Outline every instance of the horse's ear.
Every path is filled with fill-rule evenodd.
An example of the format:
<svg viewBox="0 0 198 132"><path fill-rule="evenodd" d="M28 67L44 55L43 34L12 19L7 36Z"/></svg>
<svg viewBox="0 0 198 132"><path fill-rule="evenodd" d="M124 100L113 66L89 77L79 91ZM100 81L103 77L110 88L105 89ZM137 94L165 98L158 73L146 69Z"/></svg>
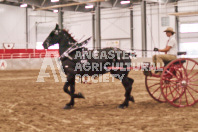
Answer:
<svg viewBox="0 0 198 132"><path fill-rule="evenodd" d="M59 28L59 25L57 23L55 29L56 30L60 29Z"/></svg>

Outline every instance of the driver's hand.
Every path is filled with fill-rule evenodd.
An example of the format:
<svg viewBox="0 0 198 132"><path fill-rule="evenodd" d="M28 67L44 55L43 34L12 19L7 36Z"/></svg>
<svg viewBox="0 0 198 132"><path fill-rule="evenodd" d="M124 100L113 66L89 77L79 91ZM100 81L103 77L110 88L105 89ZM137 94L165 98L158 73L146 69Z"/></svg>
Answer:
<svg viewBox="0 0 198 132"><path fill-rule="evenodd" d="M159 49L158 48L154 48L154 51L159 51Z"/></svg>

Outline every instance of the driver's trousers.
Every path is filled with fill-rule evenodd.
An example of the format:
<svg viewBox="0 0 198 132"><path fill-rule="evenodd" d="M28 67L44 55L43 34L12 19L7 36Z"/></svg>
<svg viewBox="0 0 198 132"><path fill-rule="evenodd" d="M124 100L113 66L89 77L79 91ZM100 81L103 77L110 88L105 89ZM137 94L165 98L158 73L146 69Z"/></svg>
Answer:
<svg viewBox="0 0 198 132"><path fill-rule="evenodd" d="M159 55L154 55L152 58L153 61L155 65L156 66L161 68L165 65L163 64L171 61L177 59L177 56L176 55L166 54L161 54Z"/></svg>

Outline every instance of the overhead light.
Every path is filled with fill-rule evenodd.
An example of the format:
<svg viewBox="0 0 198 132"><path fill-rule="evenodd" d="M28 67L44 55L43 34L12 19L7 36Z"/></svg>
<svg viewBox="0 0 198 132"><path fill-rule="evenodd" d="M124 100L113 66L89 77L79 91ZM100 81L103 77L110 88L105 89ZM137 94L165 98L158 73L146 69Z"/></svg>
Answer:
<svg viewBox="0 0 198 132"><path fill-rule="evenodd" d="M59 2L59 0L51 0L51 2Z"/></svg>
<svg viewBox="0 0 198 132"><path fill-rule="evenodd" d="M20 7L27 7L27 4L21 4Z"/></svg>
<svg viewBox="0 0 198 132"><path fill-rule="evenodd" d="M53 10L54 13L58 13L60 11L56 10Z"/></svg>
<svg viewBox="0 0 198 132"><path fill-rule="evenodd" d="M129 4L130 2L130 0L124 0L126 1L121 1L120 4Z"/></svg>
<svg viewBox="0 0 198 132"><path fill-rule="evenodd" d="M92 5L86 5L85 8L88 9L95 7Z"/></svg>

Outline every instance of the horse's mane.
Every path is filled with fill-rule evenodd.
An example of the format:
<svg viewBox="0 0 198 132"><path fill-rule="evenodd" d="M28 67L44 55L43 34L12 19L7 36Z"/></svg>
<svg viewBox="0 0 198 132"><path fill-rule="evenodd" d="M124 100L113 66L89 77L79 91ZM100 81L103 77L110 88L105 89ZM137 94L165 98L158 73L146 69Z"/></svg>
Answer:
<svg viewBox="0 0 198 132"><path fill-rule="evenodd" d="M61 30L66 33L70 40L72 40L74 43L77 42L71 35L67 30L63 29Z"/></svg>

